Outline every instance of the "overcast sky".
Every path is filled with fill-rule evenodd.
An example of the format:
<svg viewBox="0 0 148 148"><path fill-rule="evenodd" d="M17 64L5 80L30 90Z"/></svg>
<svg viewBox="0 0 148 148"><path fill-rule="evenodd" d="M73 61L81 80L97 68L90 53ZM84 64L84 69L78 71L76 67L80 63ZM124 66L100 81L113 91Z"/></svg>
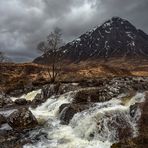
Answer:
<svg viewBox="0 0 148 148"><path fill-rule="evenodd" d="M37 43L41 41L52 31L55 26L60 27L63 31L63 37L66 42L72 40L83 33L98 25L101 25L104 21L109 19L113 16L118 16L127 19L137 27L148 33L148 0L0 0L0 51L3 51L14 60L23 62L26 61L30 61L38 55L36 51L36 47Z"/></svg>

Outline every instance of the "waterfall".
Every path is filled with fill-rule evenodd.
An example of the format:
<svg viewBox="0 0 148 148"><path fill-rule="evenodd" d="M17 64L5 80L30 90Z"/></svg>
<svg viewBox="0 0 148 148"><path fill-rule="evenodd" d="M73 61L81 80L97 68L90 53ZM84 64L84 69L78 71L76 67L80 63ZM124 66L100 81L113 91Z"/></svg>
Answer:
<svg viewBox="0 0 148 148"><path fill-rule="evenodd" d="M113 98L112 100L101 103L94 103L90 108L76 114L74 116L68 125L61 125L59 118L59 107L63 104L72 102L75 92L69 92L59 96L54 96L50 97L47 101L35 109L30 108L33 114L35 115L39 122L44 121L44 126L38 130L34 130L30 132L30 138L33 139L38 136L38 140L32 144L28 144L23 147L26 148L110 148L113 142L118 141L122 135L135 137L138 133L137 122L140 116L140 109L137 109L135 114L131 118L130 113L130 106L138 102L143 102L145 98L145 93L138 93L127 101L126 104L123 104L122 95L117 98Z"/></svg>

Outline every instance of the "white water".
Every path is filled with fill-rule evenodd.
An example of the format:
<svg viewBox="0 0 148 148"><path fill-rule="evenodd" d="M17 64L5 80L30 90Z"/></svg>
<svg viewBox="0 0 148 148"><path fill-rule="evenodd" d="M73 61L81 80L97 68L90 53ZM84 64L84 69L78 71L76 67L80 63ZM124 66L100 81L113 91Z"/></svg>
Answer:
<svg viewBox="0 0 148 148"><path fill-rule="evenodd" d="M35 97L36 95L41 93L41 89L37 90L36 90L26 94L23 95L19 98L26 98L24 99L28 100L32 101Z"/></svg>
<svg viewBox="0 0 148 148"><path fill-rule="evenodd" d="M35 90L26 94L25 94L21 96L20 97L19 99L24 99L32 101L35 97L36 95L41 93L41 89L37 90ZM11 100L14 101L18 99L19 98L15 97L11 97Z"/></svg>
<svg viewBox="0 0 148 148"><path fill-rule="evenodd" d="M75 92L71 92L65 94L58 97L53 96L40 106L35 109L30 109L36 117L40 123L45 122L44 127L39 130L35 130L30 133L31 138L40 133L46 133L47 137L42 136L39 141L34 144L25 145L24 148L110 148L113 142L118 141L117 127L126 125L130 127L132 131L132 136L136 136L138 133L137 125L137 121L140 116L140 110L137 110L136 114L133 118L129 114L129 109L130 105L134 104L137 102L143 102L145 94L143 93L138 93L124 105L122 105L122 101L119 96L119 98L113 98L112 100L102 103L95 103L91 108L79 113L75 114L68 126L60 124L59 115L58 111L60 106L65 103L70 103L73 99ZM121 119L121 122L116 122L117 117ZM115 126L111 126L110 122L115 124Z"/></svg>

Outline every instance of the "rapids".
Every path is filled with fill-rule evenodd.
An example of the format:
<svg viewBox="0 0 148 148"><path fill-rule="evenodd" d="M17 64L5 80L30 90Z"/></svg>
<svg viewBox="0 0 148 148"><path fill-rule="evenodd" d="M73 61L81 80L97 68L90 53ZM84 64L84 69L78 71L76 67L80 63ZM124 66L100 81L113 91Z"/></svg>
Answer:
<svg viewBox="0 0 148 148"><path fill-rule="evenodd" d="M60 106L65 103L70 103L73 99L75 92L69 92L59 96L54 96L50 97L47 101L35 109L29 108L38 120L40 124L43 124L41 128L34 130L30 132L30 139L36 139L38 136L38 140L32 144L26 144L23 148L109 148L115 142L119 140L117 129L126 126L130 127L132 136L134 137L138 134L137 121L140 116L140 110L137 110L134 116L131 117L129 112L130 106L138 102L143 102L145 98L145 93L136 93L134 97L130 98L124 105L122 98L124 94L121 95L116 98L112 98L112 100L102 103L94 103L92 107L88 109L74 115L74 116L68 125L62 125L59 119L60 115L58 111ZM28 97L31 97L35 95L28 95L27 98L31 100L33 99ZM40 94L40 89L39 92Z"/></svg>

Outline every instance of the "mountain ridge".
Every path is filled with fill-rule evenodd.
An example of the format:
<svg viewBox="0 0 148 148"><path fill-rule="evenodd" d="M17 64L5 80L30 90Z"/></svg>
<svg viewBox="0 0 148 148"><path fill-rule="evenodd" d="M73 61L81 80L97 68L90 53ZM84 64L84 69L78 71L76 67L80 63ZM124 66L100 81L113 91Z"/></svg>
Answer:
<svg viewBox="0 0 148 148"><path fill-rule="evenodd" d="M143 31L139 29L138 29L134 26L128 21L119 17L113 17L109 20L104 22L101 26L97 26L97 27L83 34L76 39L68 43L64 46L61 47L60 51L59 51L63 58L72 61L80 61L90 59L106 59L104 60L114 57L119 58L123 57L132 58L140 58L138 57L147 58L148 56L148 35ZM48 61L50 59L50 55L48 53L39 57L34 60L35 63L44 63L44 61Z"/></svg>

